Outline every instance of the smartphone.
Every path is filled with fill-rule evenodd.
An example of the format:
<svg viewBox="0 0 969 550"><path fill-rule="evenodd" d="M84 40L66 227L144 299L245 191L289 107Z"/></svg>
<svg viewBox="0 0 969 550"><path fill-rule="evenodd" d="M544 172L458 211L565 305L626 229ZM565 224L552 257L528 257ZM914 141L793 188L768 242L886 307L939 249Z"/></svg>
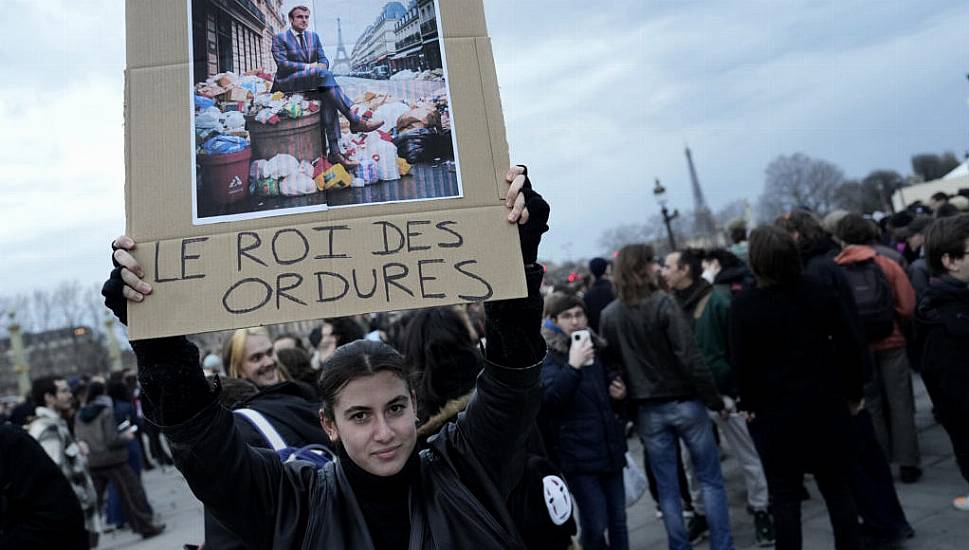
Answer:
<svg viewBox="0 0 969 550"><path fill-rule="evenodd" d="M583 342L591 340L591 333L587 330L578 330L573 332L571 337L572 341L572 345L577 345ZM586 366L590 365L594 363L594 359L590 359L590 360L583 364Z"/></svg>

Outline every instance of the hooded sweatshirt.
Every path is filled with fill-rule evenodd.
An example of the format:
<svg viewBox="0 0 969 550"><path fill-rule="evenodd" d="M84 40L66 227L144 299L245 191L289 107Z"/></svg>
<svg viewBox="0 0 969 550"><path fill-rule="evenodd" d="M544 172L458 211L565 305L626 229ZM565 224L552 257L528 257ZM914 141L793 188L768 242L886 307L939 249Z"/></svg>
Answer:
<svg viewBox="0 0 969 550"><path fill-rule="evenodd" d="M81 408L75 420L75 436L77 440L86 442L89 447L88 464L91 469L114 466L128 462L128 441L120 437L110 397L102 395L97 397L91 402Z"/></svg>
<svg viewBox="0 0 969 550"><path fill-rule="evenodd" d="M835 262L840 265L847 265L872 260L882 269L892 289L896 317L892 333L884 339L871 344L871 350L875 352L899 348L906 346L906 341L900 327L899 320L905 320L912 317L915 307L915 292L904 270L895 262L890 259L880 255L871 247L866 245L849 245L835 258Z"/></svg>

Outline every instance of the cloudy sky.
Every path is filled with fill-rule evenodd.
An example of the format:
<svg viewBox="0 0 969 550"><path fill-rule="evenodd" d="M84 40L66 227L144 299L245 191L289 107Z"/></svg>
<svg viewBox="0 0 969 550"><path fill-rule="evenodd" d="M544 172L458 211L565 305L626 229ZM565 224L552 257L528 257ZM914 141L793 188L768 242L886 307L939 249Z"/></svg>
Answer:
<svg viewBox="0 0 969 550"><path fill-rule="evenodd" d="M649 190L655 176L669 188L671 205L688 210L692 200L682 147L689 143L710 205L715 209L739 198L755 199L762 189L764 168L773 157L798 151L839 164L849 176L859 177L878 167L908 172L912 153L950 150L961 156L969 147L969 33L969 13L963 0L638 0L526 2L519 0L486 0L489 31L492 35L513 161L529 164L534 180L553 204L552 228L542 253L554 259L596 255L598 236L613 225L642 222L658 210ZM0 279L4 296L76 279L87 285L103 278L108 268L107 243L123 230L123 133L124 3L120 0L1 0L0 61L5 70L0 82Z"/></svg>

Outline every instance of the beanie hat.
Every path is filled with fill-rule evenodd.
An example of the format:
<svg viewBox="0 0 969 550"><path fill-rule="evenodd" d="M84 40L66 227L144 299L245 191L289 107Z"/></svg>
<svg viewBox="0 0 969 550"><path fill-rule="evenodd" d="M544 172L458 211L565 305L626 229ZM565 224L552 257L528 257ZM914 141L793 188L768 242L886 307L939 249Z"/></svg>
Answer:
<svg viewBox="0 0 969 550"><path fill-rule="evenodd" d="M560 292L556 292L548 296L545 301L545 316L553 318L564 312L577 306L582 308L585 313L585 304L578 297L573 294L569 294Z"/></svg>
<svg viewBox="0 0 969 550"><path fill-rule="evenodd" d="M609 262L601 257L596 257L589 261L589 270L595 278L601 278L608 268Z"/></svg>

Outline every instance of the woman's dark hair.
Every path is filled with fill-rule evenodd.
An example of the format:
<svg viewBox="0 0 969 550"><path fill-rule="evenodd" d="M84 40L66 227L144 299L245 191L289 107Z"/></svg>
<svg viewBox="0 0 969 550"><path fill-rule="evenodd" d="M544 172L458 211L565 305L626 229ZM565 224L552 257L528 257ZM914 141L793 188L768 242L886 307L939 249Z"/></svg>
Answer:
<svg viewBox="0 0 969 550"><path fill-rule="evenodd" d="M631 244L623 247L619 252L614 265L614 283L619 297L624 303L631 304L646 298L659 289L655 275L652 271L652 265L655 261L655 252L652 246L644 244Z"/></svg>
<svg viewBox="0 0 969 550"><path fill-rule="evenodd" d="M409 391L413 391L413 385L409 377L406 363L402 355L385 343L367 340L357 340L337 349L323 364L318 385L318 392L321 397L321 406L326 417L334 421L334 406L340 392L353 380L383 372L391 372L403 381Z"/></svg>
<svg viewBox="0 0 969 550"><path fill-rule="evenodd" d="M762 225L752 231L749 238L749 256L750 268L758 282L759 286L790 285L795 283L799 280L802 270L801 260L796 243L791 235L779 227L768 225Z"/></svg>
<svg viewBox="0 0 969 550"><path fill-rule="evenodd" d="M722 270L733 268L743 265L743 263L738 256L727 250L722 248L716 248L706 252L703 258L705 260L716 260L719 264Z"/></svg>
<svg viewBox="0 0 969 550"><path fill-rule="evenodd" d="M869 244L878 237L879 231L874 223L865 218L861 215L856 213L849 213L842 218L838 223L836 227L837 236L848 245L860 245Z"/></svg>
<svg viewBox="0 0 969 550"><path fill-rule="evenodd" d="M325 318L321 323L331 325L332 329L332 334L336 340L335 346L338 347L357 340L363 339L366 335L363 327L354 317ZM312 330L309 336L310 344L316 349L322 339L322 325Z"/></svg>
<svg viewBox="0 0 969 550"><path fill-rule="evenodd" d="M108 396L112 398L115 401L131 401L132 399L131 393L127 385L124 384L123 380L119 378L118 380L112 380L108 382L106 389Z"/></svg>
<svg viewBox="0 0 969 550"><path fill-rule="evenodd" d="M436 307L417 311L408 324L403 338L402 352L416 382L415 387L419 405L417 414L423 421L434 414L450 400L458 398L473 390L476 378L482 367L476 342L472 339L470 322L465 312L457 307Z"/></svg>
<svg viewBox="0 0 969 550"><path fill-rule="evenodd" d="M106 388L104 383L99 381L93 381L88 384L87 388L86 403L90 403L96 398L100 396L105 394Z"/></svg>
<svg viewBox="0 0 969 550"><path fill-rule="evenodd" d="M277 351L276 356L277 362L283 366L289 373L293 380L300 381L307 383L314 387L316 386L318 371L313 370L311 366L310 356L307 352L300 348L285 348Z"/></svg>
<svg viewBox="0 0 969 550"><path fill-rule="evenodd" d="M272 340L274 344L280 340L291 339L295 342L295 347L301 350L305 351L305 347L302 339L298 335L291 333L284 333L277 336Z"/></svg>
<svg viewBox="0 0 969 550"><path fill-rule="evenodd" d="M932 271L938 275L943 275L948 272L942 262L943 255L947 255L952 259L960 259L964 257L966 248L966 242L969 237L969 214L944 218L940 218L927 228L925 232L925 247L927 262Z"/></svg>
<svg viewBox="0 0 969 550"><path fill-rule="evenodd" d="M803 251L811 249L820 241L829 236L824 229L822 223L814 213L803 210L795 210L778 217L775 221L775 225L783 229L793 236L796 232L797 236L796 241L799 249Z"/></svg>

